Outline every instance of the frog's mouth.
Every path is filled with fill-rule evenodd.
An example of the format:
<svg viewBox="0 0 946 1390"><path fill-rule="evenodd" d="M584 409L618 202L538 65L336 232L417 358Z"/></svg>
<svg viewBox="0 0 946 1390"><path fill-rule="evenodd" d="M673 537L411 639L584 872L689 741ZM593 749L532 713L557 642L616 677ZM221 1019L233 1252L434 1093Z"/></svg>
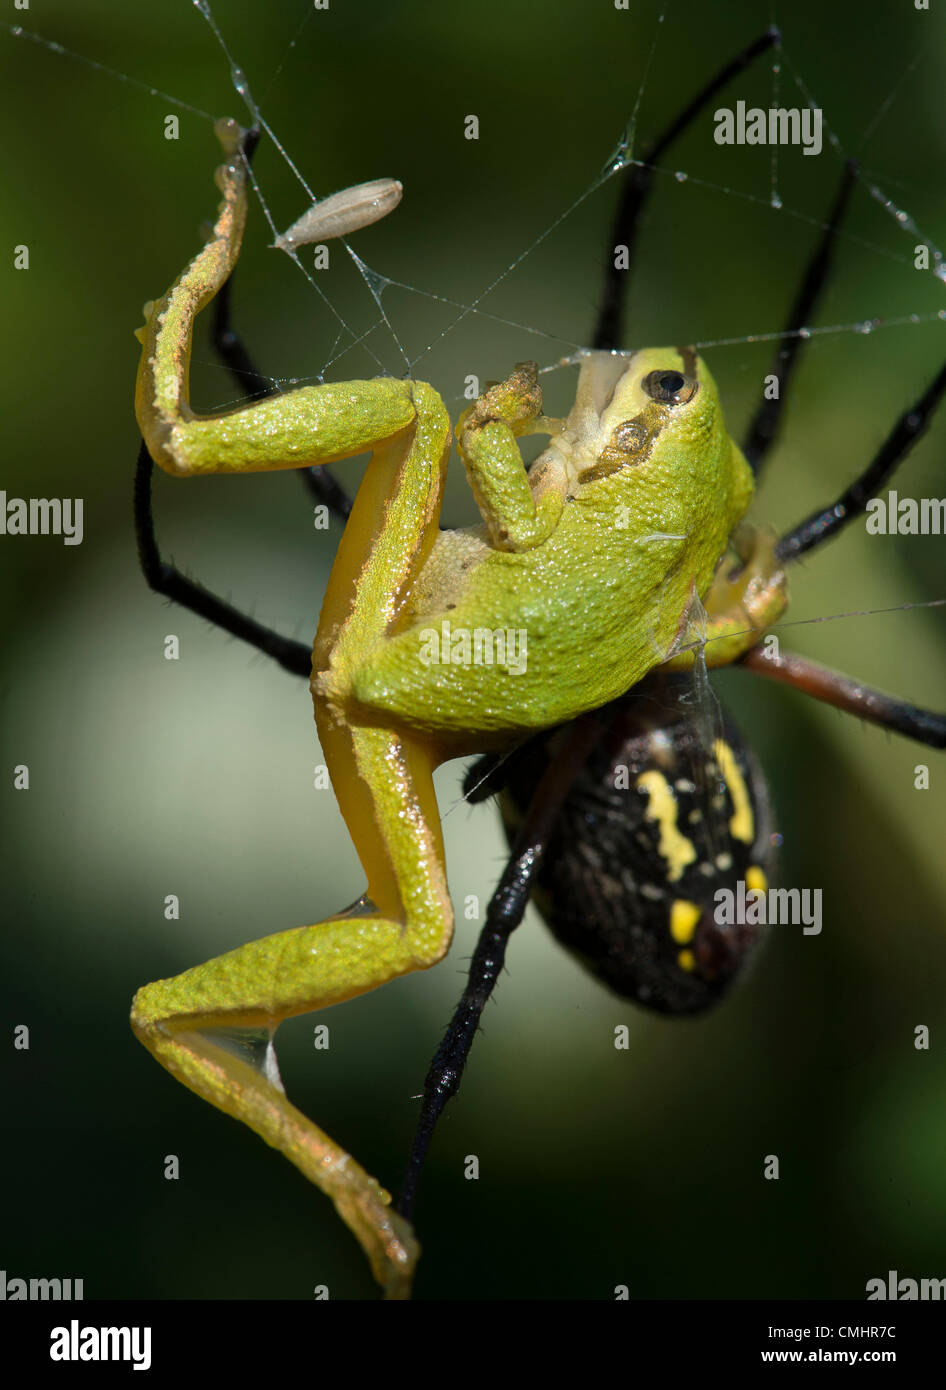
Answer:
<svg viewBox="0 0 946 1390"><path fill-rule="evenodd" d="M571 360L581 365L580 375L576 395L575 407L593 410L596 423L611 402L618 382L626 372L633 359L638 355L638 351L616 352L590 350L579 353Z"/></svg>
<svg viewBox="0 0 946 1390"><path fill-rule="evenodd" d="M599 432L602 414L612 402L616 388L637 353L583 350L565 361L581 367L574 402L561 432L533 467L543 461L551 467L563 467L568 474L572 487L578 487L578 476L593 455Z"/></svg>

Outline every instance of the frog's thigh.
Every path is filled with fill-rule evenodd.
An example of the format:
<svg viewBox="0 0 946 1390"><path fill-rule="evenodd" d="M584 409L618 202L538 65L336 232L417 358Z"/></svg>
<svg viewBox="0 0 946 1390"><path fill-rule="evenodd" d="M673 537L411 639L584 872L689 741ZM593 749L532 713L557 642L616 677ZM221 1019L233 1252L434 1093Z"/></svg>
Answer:
<svg viewBox="0 0 946 1390"><path fill-rule="evenodd" d="M319 732L338 804L367 877L369 902L379 915L398 925L397 939L385 944L380 957L390 962L390 976L433 965L446 953L452 936L453 918L447 883L440 820L431 776L438 757L420 740L412 740L381 726L354 727L318 719Z"/></svg>
<svg viewBox="0 0 946 1390"><path fill-rule="evenodd" d="M436 540L450 439L450 419L437 393L425 383L413 382L410 388L417 419L411 435L381 445L373 452L342 535L326 591L314 649L312 690L318 707L320 699L343 707L353 670L370 658L373 647L393 629L410 588Z"/></svg>
<svg viewBox="0 0 946 1390"><path fill-rule="evenodd" d="M327 589L314 650L312 687L317 726L336 797L368 879L368 896L381 914L402 924L409 954L417 947L416 963L432 964L448 947L452 925L432 771L439 760L437 749L418 737L382 726L377 713L361 709L353 691L354 672L372 663L388 641L415 578L436 537L450 434L449 418L437 393L423 383L411 383L417 423L411 437L382 446L372 456L343 535Z"/></svg>
<svg viewBox="0 0 946 1390"><path fill-rule="evenodd" d="M484 621L474 624L468 613L458 616L452 612L443 617L440 613L376 644L368 658L352 671L352 695L375 718L389 718L432 739L445 738L449 744L458 733L502 732L513 735L531 727L547 727L556 720L545 718L544 666L537 648L530 653L525 630Z"/></svg>

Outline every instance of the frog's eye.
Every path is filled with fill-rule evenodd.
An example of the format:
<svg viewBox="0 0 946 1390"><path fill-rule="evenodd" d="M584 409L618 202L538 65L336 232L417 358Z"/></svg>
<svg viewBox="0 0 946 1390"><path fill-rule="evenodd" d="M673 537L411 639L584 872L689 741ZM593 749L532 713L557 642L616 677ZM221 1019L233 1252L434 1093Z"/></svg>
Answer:
<svg viewBox="0 0 946 1390"><path fill-rule="evenodd" d="M687 403L692 400L699 388L699 383L676 370L657 369L649 373L641 383L645 393L656 402L673 406Z"/></svg>

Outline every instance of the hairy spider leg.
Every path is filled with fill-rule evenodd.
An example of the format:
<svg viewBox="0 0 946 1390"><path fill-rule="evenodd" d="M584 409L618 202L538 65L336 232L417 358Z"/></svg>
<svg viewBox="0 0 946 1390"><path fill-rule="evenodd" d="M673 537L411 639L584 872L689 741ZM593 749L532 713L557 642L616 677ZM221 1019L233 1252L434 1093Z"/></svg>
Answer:
<svg viewBox="0 0 946 1390"><path fill-rule="evenodd" d="M760 55L772 48L780 48L782 34L773 24L723 66L645 150L641 159L628 163L622 176L610 241L611 246L622 245L628 247L628 261L633 260L642 211L651 193L653 174L674 142L712 102L716 95ZM598 310L591 344L594 349L618 350L625 340L624 317L628 276L626 270L618 268L612 255L607 257L598 303Z"/></svg>

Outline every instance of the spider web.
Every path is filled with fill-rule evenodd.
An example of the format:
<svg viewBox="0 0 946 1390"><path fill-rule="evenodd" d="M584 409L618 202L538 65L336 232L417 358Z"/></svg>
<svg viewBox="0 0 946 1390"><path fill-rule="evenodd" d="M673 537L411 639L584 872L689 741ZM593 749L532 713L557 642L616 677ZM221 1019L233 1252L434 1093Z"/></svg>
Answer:
<svg viewBox="0 0 946 1390"><path fill-rule="evenodd" d="M366 264L347 241L343 243L377 308L378 320L362 334L342 320L342 332L355 342L363 342L380 327L390 335L406 375L416 376L422 363L448 334L457 331L469 315L484 315L506 325L544 337L553 335L489 312L482 307L556 229L604 185L633 166L644 167L646 162L638 156L637 128L651 63L657 52L668 11L661 9L655 18L654 36L629 120L599 174L497 274L469 302L461 304L414 284L408 285ZM454 318L420 352L410 355L382 304L384 292L394 287L457 308ZM915 218L864 171L859 169L857 179L912 244L898 253L873 243L861 243L904 266L913 265L913 245L919 241L928 245L930 257L929 273L942 282L946 280L943 253L919 227ZM260 126L289 166L311 203L318 199L254 98L245 71L237 64L216 21L210 0L191 0L199 13L208 23L228 63L235 91L245 104L251 123ZM690 182L720 194L780 211L815 232L826 225L816 217L786 206L779 191L779 145L770 146L770 183L767 197L712 182L680 168L669 171L678 183ZM771 61L771 106L821 107L780 45ZM870 316L847 324L805 325L798 333L806 338L821 334L870 333L879 328L946 320L946 308L886 317ZM698 350L783 339L782 330L764 330L729 338L711 338L694 343ZM897 92L920 63L921 55L916 54L880 105L858 147L863 146L896 98ZM824 138L842 161L854 155L846 150L832 126L825 121ZM320 297L323 292L298 251L289 255ZM258 182L253 184L271 231L278 235L276 222ZM782 93L780 80L783 64L787 67L796 92L792 95ZM337 357L329 357L319 375L320 380L336 365ZM546 374L566 364L558 363L542 367ZM848 239L861 240L846 232Z"/></svg>
<svg viewBox="0 0 946 1390"><path fill-rule="evenodd" d="M163 290L200 244L195 225L214 209L212 120L227 114L266 122L236 297L237 322L259 367L279 386L407 371L435 383L455 417L471 391L528 356L538 359L550 414L567 411L577 372L561 363L589 340L621 172L723 63L774 20L785 42L721 94L716 105L821 105L826 149L816 159L787 148L719 149L706 113L656 173L631 279L627 346L693 341L707 356L737 439L756 404L796 288L848 155L862 160L850 214L838 238L836 260L754 516L788 526L841 491L944 358L942 74L943 20L902 5L864 21L863 5L644 2L625 12L580 1L534 6L332 2L326 13L305 0L211 0L202 12L187 0L156 0L136 14L114 0L47 3L7 29L8 219L46 277L57 274L58 301L22 350L30 370L8 398L30 421L10 434L9 470L37 436L52 468L67 447L53 444L51 401L87 426L67 442L91 489L100 467L123 554L122 580L160 624L168 620L135 572L127 504L134 447L130 389L138 304ZM37 735L67 769L74 737L61 739L61 672L54 613L78 615L84 703L74 706L97 766L78 777L75 869L61 845L60 806L30 843L12 835L8 849L24 884L59 878L79 892L57 915L90 924L74 968L93 994L86 942L104 940L136 984L150 973L140 958L152 904L180 880L188 913L179 929L160 921L162 972L230 948L239 940L338 909L345 840L312 842L312 788L293 799L300 750L312 742L304 689L284 717L271 677L255 724L218 677L222 643L208 641L207 698L230 760L250 727L270 751L287 724L300 731L275 771L280 806L246 858L246 770L206 759L207 726L188 707L170 716L127 675L139 649L130 644L110 671L129 682L95 729L106 689L94 636L120 607L112 587L71 611L62 586L44 617L56 660L27 686L38 709ZM942 705L935 613L901 613L943 595L942 537L867 538L855 529L795 572L785 644L922 704ZM611 1024L616 1005L556 966L545 938L520 932L514 970L530 1010L496 1010L488 1043L514 1034L509 1066L492 1069L490 1105L526 1106L520 1058L540 1048L567 1095L604 1071L600 1052L548 1027L548 1010ZM942 885L941 832L934 813L925 827L907 778L916 750L826 712L823 728L855 751L832 777L861 791L867 778L888 824L908 827L913 859L895 841L889 851L904 905L898 931L933 920L911 895L917 880ZM319 195L384 174L404 180L405 201L387 220L331 247L331 270L315 271L310 247L293 261L265 245ZM181 545L180 562L243 608L269 604L261 618L308 640L321 590L310 569L270 594L273 531L263 538L267 570L247 563L253 516L215 575L206 555ZM459 987L457 953L444 970L399 986L392 1009L415 1008L429 1024L401 1095L413 1090ZM461 813L448 826L451 885L459 908L467 888L487 897L503 862L502 846L475 837ZM937 420L894 484L907 496L941 495L945 421ZM801 731L769 714L768 688L752 739L774 781L800 753ZM194 381L200 409L222 409L237 397L199 326ZM18 150L46 122L81 176L75 185ZM867 894L855 908L858 952L879 954L897 989L888 939L867 920ZM271 477L209 482L210 509L221 494L258 499L281 484ZM452 525L476 520L461 469L453 467L444 516ZM159 496L162 538L199 497L170 483ZM69 318L86 278L112 307L97 317ZM629 1113L649 1084L673 1087L672 1067L621 1090ZM228 538L230 517L208 509L187 542L214 528ZM288 882L287 824L299 821L298 877ZM49 994L79 1035L90 1017L69 1013L70 989ZM716 719L711 694L696 680L696 718ZM238 649L232 684L251 684L253 659ZM188 761L211 790L206 807L185 778ZM159 130L168 113L181 116L181 140L166 142ZM371 1056L371 1086L380 1093L387 1056ZM116 369L97 360L112 336L121 348ZM103 444L102 415L122 421L118 439ZM166 787L142 750L147 742L166 764ZM102 927L102 883L109 884L116 908ZM388 1008L387 990L348 1009ZM468 114L480 115L480 140L463 137ZM554 1180L567 1182L550 1143L545 1152ZM702 1059L685 1057L687 1098ZM930 247L929 270L914 267L916 243ZM283 479L293 511L307 511L289 477ZM20 491L81 491L43 480ZM83 370L84 397L68 396L71 378ZM156 686L154 649L138 658ZM32 674L23 646L11 669ZM23 743L24 710L8 724ZM27 217L44 195L48 219ZM17 917L33 914L31 887ZM115 1017L114 991L98 1007Z"/></svg>
<svg viewBox="0 0 946 1390"><path fill-rule="evenodd" d="M660 81L659 60L674 43L673 19L687 5L667 0L637 19L627 42L646 47L646 57L627 121L594 177L468 299L461 300L391 276L362 258L348 241L341 242L375 306L377 317L364 328L346 320L308 266L307 248L289 253L298 271L337 325L336 350L328 353L319 371L305 377L273 378L280 386L329 377L353 344L363 347L382 370L414 376L442 342L473 316L519 330L577 352L585 342L507 316L485 306L577 210L631 166L643 166L642 150L656 131L645 127L651 81ZM794 61L790 32L772 52L755 61L752 86L758 91L759 72L768 74L768 105L819 109L823 114L824 152L833 151L838 169L844 159L861 157L921 67L933 68L936 50L928 35L917 33L916 50L901 71L893 73L860 137L847 145L832 124L830 106L823 106ZM675 166L672 154L658 170L657 200L661 183L689 184L733 201L776 211L812 236L826 225L820 216L785 200L780 190L785 163L799 152L774 144L753 152L752 188L705 178L692 168ZM218 45L245 123L258 124L298 185L300 208L328 195L328 190L311 185L292 149L266 117L266 101L254 97L255 78L231 45L217 17L228 0L165 0L165 9L194 9L196 22L204 22ZM936 241L893 191L900 179L880 180L866 164L855 175L859 184L902 235L890 242L867 238L845 226L838 242L858 245L910 271L915 285L914 247L919 242L928 247L930 264L918 273L946 283L946 261ZM11 37L34 44L211 124L216 114L20 25L2 24ZM452 309L444 326L418 350L410 349L383 303L386 291L397 289ZM917 293L915 308L892 314L867 313L851 321L805 325L800 336L868 334L879 329L946 321L946 307L929 308L927 294ZM289 5L283 19L288 30L294 13L302 16L274 73L263 74L270 95L298 49L307 44L316 55L330 44L317 30L318 13L309 4ZM759 325L744 333L693 340L699 350L778 341L785 335L778 325ZM254 176L253 185L260 209L275 237L280 223L261 180ZM745 4L743 20L778 19L775 6ZM394 352L395 364L369 342L381 332ZM717 102L736 101L741 91L738 78ZM556 360L540 365L544 373L562 370L564 364ZM705 127L712 113L700 117Z"/></svg>

